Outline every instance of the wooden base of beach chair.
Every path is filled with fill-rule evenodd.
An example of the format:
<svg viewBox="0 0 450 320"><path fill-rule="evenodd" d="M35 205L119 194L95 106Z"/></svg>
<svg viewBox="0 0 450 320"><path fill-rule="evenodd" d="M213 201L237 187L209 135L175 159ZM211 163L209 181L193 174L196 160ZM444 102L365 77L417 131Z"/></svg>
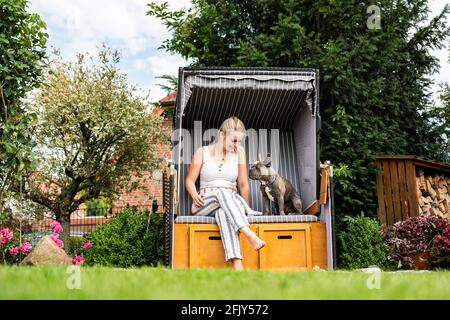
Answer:
<svg viewBox="0 0 450 320"><path fill-rule="evenodd" d="M260 223L251 225L251 229L268 244L262 249L256 252L241 233L240 235L243 254L243 260L244 268L252 270L283 271L309 271L315 268L327 269L326 235L325 223L316 222L312 223ZM232 263L225 263L224 251L218 226L214 224L174 224L174 245L173 268L217 268L232 267Z"/></svg>

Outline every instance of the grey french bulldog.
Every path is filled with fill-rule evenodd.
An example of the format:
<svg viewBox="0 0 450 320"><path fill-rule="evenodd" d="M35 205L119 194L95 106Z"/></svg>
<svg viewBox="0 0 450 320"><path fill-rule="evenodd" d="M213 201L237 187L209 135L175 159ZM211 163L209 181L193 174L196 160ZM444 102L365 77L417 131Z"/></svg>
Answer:
<svg viewBox="0 0 450 320"><path fill-rule="evenodd" d="M253 180L257 180L261 183L260 188L264 201L264 214L270 214L270 200L276 203L280 215L285 215L286 211L289 214L303 214L302 209L302 202L299 194L288 180L278 174L271 166L270 153L264 161L256 161L251 167L249 171L249 178Z"/></svg>

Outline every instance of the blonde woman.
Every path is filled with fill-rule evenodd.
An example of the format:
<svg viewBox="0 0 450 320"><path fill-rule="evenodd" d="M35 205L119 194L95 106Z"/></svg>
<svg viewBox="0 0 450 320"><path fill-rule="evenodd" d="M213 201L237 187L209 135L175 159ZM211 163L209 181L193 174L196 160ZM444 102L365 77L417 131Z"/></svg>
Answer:
<svg viewBox="0 0 450 320"><path fill-rule="evenodd" d="M250 192L245 152L241 144L246 135L246 128L241 120L233 116L223 121L219 129L219 139L213 144L202 147L195 151L185 182L186 189L192 198L192 213L196 215L203 215L214 216L219 227L224 247L226 261L232 261L235 270L243 270L241 247L238 234L242 232L256 251L267 245L250 229L246 214L257 214L250 207ZM196 190L195 182L200 175L200 191ZM236 192L238 182L240 194Z"/></svg>

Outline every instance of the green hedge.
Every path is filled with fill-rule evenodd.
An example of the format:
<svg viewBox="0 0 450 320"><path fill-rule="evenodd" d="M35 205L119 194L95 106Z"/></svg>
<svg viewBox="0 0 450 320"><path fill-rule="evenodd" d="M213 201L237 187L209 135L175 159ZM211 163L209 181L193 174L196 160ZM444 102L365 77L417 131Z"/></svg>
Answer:
<svg viewBox="0 0 450 320"><path fill-rule="evenodd" d="M361 215L354 218L349 216L343 217L342 222L344 225L343 230L337 233L338 257L338 267L341 269L352 269L365 268L376 265L381 268L389 269L388 256L389 252L384 243L380 225L376 220Z"/></svg>
<svg viewBox="0 0 450 320"><path fill-rule="evenodd" d="M83 245L85 242L89 242L83 237L70 237L68 247L67 245L68 254L73 257L75 257L83 253L84 255Z"/></svg>
<svg viewBox="0 0 450 320"><path fill-rule="evenodd" d="M86 240L92 243L94 247L84 252L85 263L90 266L95 264L109 266L124 267L155 266L162 262L163 256L163 245L164 241L163 220L158 214L150 214L149 212L141 213L132 208L128 208L118 214L112 221L101 226L89 236Z"/></svg>

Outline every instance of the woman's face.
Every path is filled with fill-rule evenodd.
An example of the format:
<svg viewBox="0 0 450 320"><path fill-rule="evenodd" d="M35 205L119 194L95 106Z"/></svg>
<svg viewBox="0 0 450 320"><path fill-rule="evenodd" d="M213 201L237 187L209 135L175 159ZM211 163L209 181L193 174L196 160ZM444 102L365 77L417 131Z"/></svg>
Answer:
<svg viewBox="0 0 450 320"><path fill-rule="evenodd" d="M227 152L235 152L237 149L238 145L242 143L243 139L245 138L245 134L243 132L235 130L234 130L224 133L221 132L222 138L224 138L224 146Z"/></svg>

